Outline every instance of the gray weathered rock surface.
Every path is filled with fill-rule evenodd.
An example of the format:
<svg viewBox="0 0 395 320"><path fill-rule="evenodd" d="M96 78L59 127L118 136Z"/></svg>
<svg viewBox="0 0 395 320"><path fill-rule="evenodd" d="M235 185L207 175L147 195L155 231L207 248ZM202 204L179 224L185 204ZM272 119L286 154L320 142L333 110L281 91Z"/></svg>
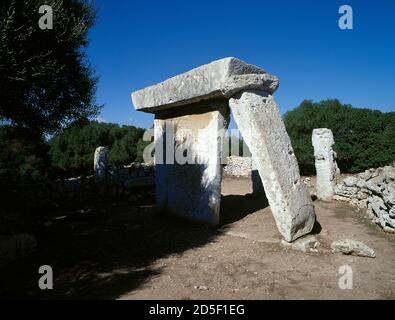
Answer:
<svg viewBox="0 0 395 320"><path fill-rule="evenodd" d="M354 176L348 176L338 183L335 188L335 199L340 200L347 201L361 209L366 209L368 214L374 223L378 224L384 230L390 232L395 231L395 167L391 166L387 166L382 168L372 169L367 170Z"/></svg>
<svg viewBox="0 0 395 320"><path fill-rule="evenodd" d="M198 114L164 117L156 115L154 126L155 138L156 188L156 203L159 211L168 212L178 216L215 225L219 223L219 215L221 196L222 164L221 166L223 140L229 117L229 111L224 101L218 101L217 110L202 112ZM176 151L186 149L185 159L178 159L176 157L184 154ZM201 102L201 107L205 108L205 102Z"/></svg>
<svg viewBox="0 0 395 320"><path fill-rule="evenodd" d="M309 192L301 179L297 162L294 152L279 111L273 97L265 91L244 91L231 98L229 104L235 121L242 135L253 156L263 184L267 198L276 221L277 227L286 241L290 242L310 232L315 222L315 215Z"/></svg>
<svg viewBox="0 0 395 320"><path fill-rule="evenodd" d="M251 157L231 156L230 156L226 158L226 164L223 171L224 175L236 177L251 177L252 163Z"/></svg>
<svg viewBox="0 0 395 320"><path fill-rule="evenodd" d="M279 83L277 77L269 74L260 68L246 63L236 58L230 57L212 62L166 80L158 84L147 87L132 94L133 103L136 109L147 112L155 112L173 107L195 103L203 100L221 98L226 99L239 91L248 89L265 90L269 92L274 92L277 88Z"/></svg>
<svg viewBox="0 0 395 320"><path fill-rule="evenodd" d="M375 258L375 254L374 250L362 242L350 239L341 239L343 240L338 240L334 241L331 245L332 251L332 253L340 253L348 255L350 254L364 257L368 257Z"/></svg>
<svg viewBox="0 0 395 320"><path fill-rule="evenodd" d="M316 189L317 187L317 198L322 199L330 199L334 194L334 189L336 182L337 177L340 173L336 163L336 154L332 148L334 141L333 135L331 130L326 128L321 128L317 129L314 129L312 135L312 142L314 149L315 165L317 176Z"/></svg>
<svg viewBox="0 0 395 320"><path fill-rule="evenodd" d="M287 242L283 240L282 239L281 244L284 248L303 252L314 251L316 251L320 244L316 237L313 235L308 235L302 237L291 243Z"/></svg>

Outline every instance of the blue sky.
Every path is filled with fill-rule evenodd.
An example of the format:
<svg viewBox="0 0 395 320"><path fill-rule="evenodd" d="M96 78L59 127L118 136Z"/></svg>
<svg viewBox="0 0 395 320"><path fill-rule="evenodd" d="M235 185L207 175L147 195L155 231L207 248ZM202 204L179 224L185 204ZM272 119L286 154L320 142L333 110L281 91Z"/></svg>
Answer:
<svg viewBox="0 0 395 320"><path fill-rule="evenodd" d="M131 92L214 60L229 56L233 56L259 66L280 78L280 86L275 94L281 113L294 108L304 99L320 100L328 98L338 98L344 103L349 103L357 107L369 107L385 111L395 111L395 1L389 0L370 1L366 0L354 1L304 1L262 0L258 1L242 0L212 1L108 0L95 0L98 11L97 25L90 32L90 43L87 53L100 78L97 94L97 102L105 105L100 116L103 121L147 127L152 125L153 115L135 111L130 98ZM343 3L353 7L354 30L340 30L338 26L339 8Z"/></svg>

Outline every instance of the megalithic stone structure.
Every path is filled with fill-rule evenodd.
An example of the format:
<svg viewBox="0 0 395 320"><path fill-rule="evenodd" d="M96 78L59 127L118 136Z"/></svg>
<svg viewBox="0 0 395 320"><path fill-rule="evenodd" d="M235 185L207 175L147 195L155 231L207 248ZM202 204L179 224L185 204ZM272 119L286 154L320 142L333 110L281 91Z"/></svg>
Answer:
<svg viewBox="0 0 395 320"><path fill-rule="evenodd" d="M316 174L317 180L316 179L317 197L319 199L329 199L333 197L334 193L334 188L336 184L336 180L340 172L336 162L336 154L333 149L334 141L332 130L325 128L318 128L313 130L312 137L312 143L314 150Z"/></svg>
<svg viewBox="0 0 395 320"><path fill-rule="evenodd" d="M220 208L222 169L221 162L223 141L229 119L229 112L225 101L212 101L208 102L201 102L190 105L194 112L184 112L187 110L172 110L168 113L163 111L155 114L154 125L156 182L156 204L159 211L169 212L182 217L215 225L219 224L219 212Z"/></svg>
<svg viewBox="0 0 395 320"><path fill-rule="evenodd" d="M276 225L285 240L290 241L310 232L315 222L314 210L309 192L300 177L298 164L288 135L276 104L271 94L266 91L253 91L249 90L237 93L230 99L229 104L234 118L242 135L252 154L263 184L266 196L276 221Z"/></svg>
<svg viewBox="0 0 395 320"><path fill-rule="evenodd" d="M272 96L279 83L276 77L257 67L232 57L215 61L133 93L132 98L136 110L154 113L156 180L157 207L161 211L167 211L176 215L213 224L218 224L219 218L222 173L221 166L222 150L224 134L228 124L229 107L254 159L278 228L285 240L292 241L312 230L315 220L314 210L308 190L300 178L298 165L288 136L277 107Z"/></svg>
<svg viewBox="0 0 395 320"><path fill-rule="evenodd" d="M94 155L94 178L96 182L100 182L106 179L107 171L107 149L101 146L96 148Z"/></svg>

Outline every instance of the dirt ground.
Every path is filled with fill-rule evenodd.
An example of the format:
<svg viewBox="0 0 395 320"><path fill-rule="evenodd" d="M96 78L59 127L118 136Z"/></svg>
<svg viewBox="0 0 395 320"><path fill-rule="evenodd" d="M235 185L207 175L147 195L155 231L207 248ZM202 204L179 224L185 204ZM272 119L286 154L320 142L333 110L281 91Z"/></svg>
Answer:
<svg viewBox="0 0 395 320"><path fill-rule="evenodd" d="M223 197L221 205L221 228L212 228L169 217L155 214L154 197L141 197L133 207L130 203L116 203L58 217L39 238L39 250L34 256L1 268L0 298L4 298L125 299L395 299L395 235L385 233L376 226L371 224L364 214L346 203L314 201L318 223L314 231L321 244L317 253L306 253L284 249L280 244L280 238L266 200L251 198L251 181L247 179L224 178L223 183ZM359 240L376 250L376 259L332 254L329 247L332 241L345 238ZM52 266L54 273L54 290L38 290L38 267L45 264ZM339 269L343 265L350 265L353 271L353 290L343 290L338 287Z"/></svg>

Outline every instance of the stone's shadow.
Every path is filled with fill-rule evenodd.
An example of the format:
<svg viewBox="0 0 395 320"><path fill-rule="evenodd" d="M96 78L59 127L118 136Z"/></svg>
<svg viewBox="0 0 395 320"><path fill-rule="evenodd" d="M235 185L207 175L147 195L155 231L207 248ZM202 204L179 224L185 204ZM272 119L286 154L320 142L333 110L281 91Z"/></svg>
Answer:
<svg viewBox="0 0 395 320"><path fill-rule="evenodd" d="M321 224L316 220L314 224L313 228L311 232L311 234L316 235L320 234L320 233L322 229Z"/></svg>
<svg viewBox="0 0 395 320"><path fill-rule="evenodd" d="M267 198L264 194L257 197L250 194L244 195L230 195L222 196L221 200L220 217L220 224L221 226L235 222L243 218L248 215L257 211L265 208L269 206Z"/></svg>
<svg viewBox="0 0 395 320"><path fill-rule="evenodd" d="M180 254L189 249L203 246L213 241L224 232L224 228L214 228L208 225L196 223L164 214L157 214L154 198L140 198L137 202L111 203L97 203L95 208L84 212L76 211L59 214L51 220L53 224L49 227L42 226L37 229L38 250L33 256L7 265L0 268L0 299L115 299L132 292L144 285L149 285L150 278L164 272L166 265L159 260L168 256ZM222 197L221 210L221 225L229 224L267 206L266 197L255 198L250 195L231 195ZM41 276L37 271L42 264L52 266L54 278L54 290L39 290L38 281Z"/></svg>
<svg viewBox="0 0 395 320"><path fill-rule="evenodd" d="M165 215L157 215L153 199L136 203L102 204L88 213L73 213L64 218L54 221L51 227L43 227L38 234L39 251L31 257L0 268L0 298L7 299L23 298L24 299L115 299L148 283L151 277L162 273L165 266L157 260L171 255L180 254L189 249L199 247L211 242L222 232L218 229ZM38 286L39 275L38 270L41 265L51 265L54 276L54 290L40 290Z"/></svg>

